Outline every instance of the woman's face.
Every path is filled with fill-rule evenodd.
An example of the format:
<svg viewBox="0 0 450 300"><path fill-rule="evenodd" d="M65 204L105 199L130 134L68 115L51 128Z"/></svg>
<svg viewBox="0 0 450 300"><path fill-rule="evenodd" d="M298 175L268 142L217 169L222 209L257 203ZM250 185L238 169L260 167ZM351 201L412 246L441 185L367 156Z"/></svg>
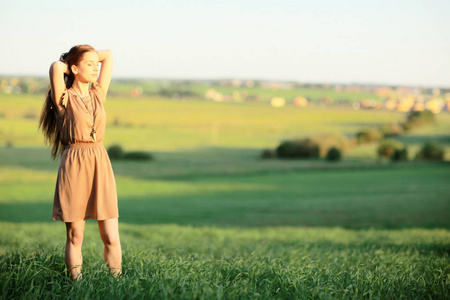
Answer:
<svg viewBox="0 0 450 300"><path fill-rule="evenodd" d="M99 70L99 61L97 52L92 51L84 53L81 61L76 66L72 66L72 71L74 74L76 79L84 83L92 83L97 81Z"/></svg>

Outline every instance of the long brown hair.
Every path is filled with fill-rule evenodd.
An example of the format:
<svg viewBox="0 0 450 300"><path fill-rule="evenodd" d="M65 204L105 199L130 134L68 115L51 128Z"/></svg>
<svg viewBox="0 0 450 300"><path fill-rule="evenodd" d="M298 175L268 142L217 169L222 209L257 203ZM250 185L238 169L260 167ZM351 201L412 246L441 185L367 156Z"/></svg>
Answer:
<svg viewBox="0 0 450 300"><path fill-rule="evenodd" d="M59 129L57 122L57 111L51 95L51 86L50 84L47 93L43 107L42 107L39 124L39 128L41 128L44 135L44 140L46 144L52 144L52 154L51 152L52 159L55 159L61 155L63 150ZM68 52L61 54L60 60L68 65L69 75L64 74L64 79L67 90L72 86L75 78L70 66L78 64L86 52L96 51L91 45L78 45L73 47Z"/></svg>

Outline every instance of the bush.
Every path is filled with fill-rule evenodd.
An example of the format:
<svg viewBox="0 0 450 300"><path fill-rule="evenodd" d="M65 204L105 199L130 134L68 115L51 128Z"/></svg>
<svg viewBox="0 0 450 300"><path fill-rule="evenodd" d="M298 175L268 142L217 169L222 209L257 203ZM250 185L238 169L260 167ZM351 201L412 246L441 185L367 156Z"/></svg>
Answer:
<svg viewBox="0 0 450 300"><path fill-rule="evenodd" d="M372 128L361 130L363 131L357 132L356 136L358 144L370 143L379 141L383 136L383 134L379 128L373 127Z"/></svg>
<svg viewBox="0 0 450 300"><path fill-rule="evenodd" d="M387 139L382 141L379 145L377 149L377 153L379 157L384 158L392 158L396 150L400 150L404 148L403 144L393 139Z"/></svg>
<svg viewBox="0 0 450 300"><path fill-rule="evenodd" d="M144 152L137 151L131 152L125 152L120 145L113 145L108 148L108 154L111 160L112 159L117 159L138 160L152 160L153 158L151 154Z"/></svg>
<svg viewBox="0 0 450 300"><path fill-rule="evenodd" d="M311 139L305 139L301 140L295 140L285 141L280 144L276 149L277 156L281 158L317 158L319 155L319 146L316 142Z"/></svg>
<svg viewBox="0 0 450 300"><path fill-rule="evenodd" d="M338 148L334 147L330 148L326 156L326 159L329 161L339 161L341 158L341 152Z"/></svg>
<svg viewBox="0 0 450 300"><path fill-rule="evenodd" d="M275 157L275 154L273 150L269 149L264 149L261 155L261 157L264 159L270 159Z"/></svg>
<svg viewBox="0 0 450 300"><path fill-rule="evenodd" d="M114 118L114 119L112 123L113 126L120 126L121 124L121 122L119 118L118 117Z"/></svg>
<svg viewBox="0 0 450 300"><path fill-rule="evenodd" d="M426 142L419 151L416 156L416 159L423 160L429 160L442 161L444 158L444 149L439 143L435 142Z"/></svg>
<svg viewBox="0 0 450 300"><path fill-rule="evenodd" d="M402 134L403 132L404 131L402 126L397 123L393 123L389 124L386 124L381 126L381 131L384 137L386 138L398 136Z"/></svg>
<svg viewBox="0 0 450 300"><path fill-rule="evenodd" d="M320 150L319 153L320 157L326 158L326 157L328 153L331 148L336 148L342 152L349 148L350 144L347 138L344 136L337 134L322 134L312 138L319 146Z"/></svg>
<svg viewBox="0 0 450 300"><path fill-rule="evenodd" d="M417 127L431 123L435 122L435 117L433 113L430 111L427 110L423 111L413 111L408 114L407 119L403 126L405 130L409 130L415 127Z"/></svg>
<svg viewBox="0 0 450 300"><path fill-rule="evenodd" d="M403 149L396 149L393 155L392 157L391 155L391 160L395 161L399 161L408 160L408 156L407 149L405 146Z"/></svg>
<svg viewBox="0 0 450 300"><path fill-rule="evenodd" d="M132 160L151 160L154 158L149 153L137 151L133 151L135 152L128 152L123 155L123 159Z"/></svg>
<svg viewBox="0 0 450 300"><path fill-rule="evenodd" d="M387 158L392 160L395 161L408 160L407 149L402 143L392 139L386 139L380 143L377 149L377 153L380 158Z"/></svg>
<svg viewBox="0 0 450 300"><path fill-rule="evenodd" d="M124 152L121 146L119 145L113 145L109 147L107 151L110 159L119 159L123 158L124 154Z"/></svg>

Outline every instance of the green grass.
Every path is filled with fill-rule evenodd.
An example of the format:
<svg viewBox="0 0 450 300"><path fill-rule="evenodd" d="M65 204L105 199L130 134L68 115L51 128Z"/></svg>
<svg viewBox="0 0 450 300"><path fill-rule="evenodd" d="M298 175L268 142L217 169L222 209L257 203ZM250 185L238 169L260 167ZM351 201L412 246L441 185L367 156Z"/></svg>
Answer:
<svg viewBox="0 0 450 300"><path fill-rule="evenodd" d="M274 108L266 103L248 104L219 103L203 101L181 101L175 102L153 97L138 100L131 98L111 98L106 105L108 116L108 130L105 144L120 143L125 147L133 149L175 150L205 146L248 147L272 147L283 139L327 132L332 133L353 134L362 127L374 124L387 123L403 120L404 114L383 111L371 112L354 111L349 109L312 107L304 108L293 107ZM1 95L0 100L2 106L1 111L6 115L0 119L0 146L9 141L18 146L42 146L43 140L42 134L37 130L38 119L24 119L25 113L32 111L38 117L42 103L42 98L35 96L24 97L20 95Z"/></svg>
<svg viewBox="0 0 450 300"><path fill-rule="evenodd" d="M74 285L65 275L64 258L65 228L63 223L50 221L58 161L50 161L50 150L42 147L42 135L37 130L37 120L24 118L24 114L38 113L43 99L35 96L0 95L0 146L11 141L13 147L0 147L0 299L35 298L105 298L138 299L144 298L199 299L223 298L378 299L447 299L450 291L450 184L449 164L408 162L397 164L375 160L376 144L354 147L344 153L344 161L331 164L323 160L261 160L260 156L262 148L273 148L282 139L325 133L339 133L351 136L362 127L404 121L404 114L382 111L354 111L342 108L310 107L306 108L286 107L278 110L263 103L249 104L215 103L195 100L173 102L154 97L140 99L112 98L107 102L108 122L106 145L119 143L127 150L150 151L156 158L152 162L113 161L119 197L121 239L124 252L124 273L118 282L109 275L102 261L102 245L95 222L87 222L84 244L84 280ZM437 140L445 146L449 160L450 114L438 114L436 124L418 129L399 139L409 146L411 158L425 140Z"/></svg>
<svg viewBox="0 0 450 300"><path fill-rule="evenodd" d="M9 249L15 249L2 255L0 269L1 278L0 289L3 298L43 298L47 297L72 299L87 298L116 298L127 299L160 298L176 299L194 298L203 299L244 298L359 299L363 298L374 299L424 298L445 299L449 292L448 274L450 270L448 241L450 234L445 230L406 229L402 230L352 230L336 228L297 228L287 227L246 229L236 228L195 227L174 225L121 225L121 237L124 250L123 275L117 282L109 275L101 262L101 244L95 224L88 221L84 245L84 279L76 284L71 283L64 274L62 242L64 238L63 225L35 223L26 224L1 223Z"/></svg>
<svg viewBox="0 0 450 300"><path fill-rule="evenodd" d="M322 168L308 169L300 165L291 169L282 169L287 161L279 161L280 165L272 169L277 160L266 166L264 161L259 161L260 166L256 169L256 161L246 166L228 166L225 170L212 164L186 166L182 159L171 161L169 155L166 161L152 162L135 162L113 161L120 201L121 221L134 224L160 224L175 223L184 225L219 226L274 226L278 225L301 226L337 226L349 228L400 228L405 227L450 228L450 221L447 217L450 213L450 186L446 184L450 179L449 164L408 164L398 165L386 164L361 166L349 164L341 166L324 162ZM49 220L57 166L56 162L45 161L46 151L39 152L34 149L4 149L0 151L5 160L0 162L4 165L0 181L2 192L0 196L0 220L12 222L41 222ZM158 174L166 166L169 170Z"/></svg>
<svg viewBox="0 0 450 300"><path fill-rule="evenodd" d="M124 253L124 272L118 283L109 275L101 259L102 247L95 222L88 221L84 243L84 280L74 285L66 276L63 258L65 231L62 223L49 221L57 164L48 160L48 150L0 148L2 171L0 175L0 292L3 298L44 298L48 295L67 298L108 298L139 299L143 297L176 299L183 298L309 298L368 298L373 299L422 298L445 299L449 292L450 259L449 255L450 221L450 194L448 164L389 164L308 169L304 165L289 171L283 169L284 161L278 161L280 170L230 170L226 176L212 165L203 165L203 174L185 174L182 157L172 162L172 171L159 178L153 169L154 161L140 164L113 162L118 185L120 204L120 230ZM167 153L167 164L175 157L173 153Z"/></svg>

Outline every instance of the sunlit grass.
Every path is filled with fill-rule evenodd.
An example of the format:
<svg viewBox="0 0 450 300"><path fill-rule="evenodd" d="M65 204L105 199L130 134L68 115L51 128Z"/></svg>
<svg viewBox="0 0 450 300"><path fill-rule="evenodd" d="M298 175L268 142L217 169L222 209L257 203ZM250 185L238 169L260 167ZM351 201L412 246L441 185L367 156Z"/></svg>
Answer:
<svg viewBox="0 0 450 300"><path fill-rule="evenodd" d="M234 147L259 149L276 147L281 140L311 136L324 133L341 134L351 137L358 131L368 127L405 121L405 113L385 111L355 111L348 108L314 106L303 108L289 106L282 108L274 108L265 103L219 103L195 100L185 101L170 101L155 97L132 98L112 97L106 104L108 118L107 132L104 145L119 144L128 150L175 151L205 147ZM31 110L38 116L42 102L41 96L8 95L1 98L3 115L0 119L0 145L27 146L43 146L43 135L38 131L38 118L24 118ZM437 123L417 129L399 139L417 148L425 139L436 139L446 147L446 151L450 153L450 143L448 138L450 125L450 114L442 113L436 116ZM351 158L354 152L356 158L365 157L373 160L376 156L375 150L368 154L360 155L363 150L352 148L348 154Z"/></svg>
<svg viewBox="0 0 450 300"><path fill-rule="evenodd" d="M176 223L185 225L242 226L266 226L281 225L304 226L338 226L354 228L380 227L385 228L412 227L448 227L450 187L446 184L450 179L447 165L431 164L363 164L359 162L342 164L330 164L324 161L290 165L288 161L274 161L267 165L261 160L250 161L240 153L230 158L202 164L201 159L209 161L205 158L168 155L156 162L150 161L145 163L121 161L112 161L117 183L121 221L136 224ZM0 219L11 221L49 221L57 170L57 162L51 162L46 151L35 149L10 149L0 149L2 169L0 180Z"/></svg>
<svg viewBox="0 0 450 300"><path fill-rule="evenodd" d="M321 160L262 160L260 156L262 148L273 148L283 139L326 133L337 133L352 136L357 131L368 126L404 121L405 114L383 111L355 111L345 108L312 106L305 108L288 106L278 110L265 103L217 103L197 100L171 101L146 96L141 98L110 97L107 103L108 121L106 145L119 143L127 150L137 149L152 152L156 160L146 162L112 161L118 187L121 237L124 253L124 272L119 282L109 275L102 261L102 245L95 222L88 220L84 244L84 280L74 285L65 275L64 258L65 227L63 223L50 221L58 161L50 161L49 148L43 148L43 136L37 129L37 119L29 116L39 113L43 98L38 96L2 95L0 99L0 146L0 165L0 298L109 298L138 299L145 298L200 299L245 298L378 299L419 298L446 299L449 294L450 175L448 163L407 162L398 164L376 160L376 144L353 147L344 153L344 160L334 164ZM434 125L420 128L398 139L408 144L410 160L424 141L436 140L445 145L450 160L450 115L442 112Z"/></svg>
<svg viewBox="0 0 450 300"><path fill-rule="evenodd" d="M275 298L365 298L371 299L420 298L444 299L449 292L449 286L446 278L450 272L448 250L449 232L444 230L409 229L405 230L349 230L337 228L294 228L286 227L254 229L197 227L170 225L121 225L121 238L124 251L123 274L118 281L109 275L102 263L102 247L96 226L93 222L88 222L84 241L84 279L75 285L64 274L63 251L64 229L62 224L26 224L0 223L4 238L2 244L3 249L17 249L2 254L0 268L1 276L0 291L4 297L41 297L49 293L54 297L75 298L117 298L130 299L153 298Z"/></svg>
<svg viewBox="0 0 450 300"><path fill-rule="evenodd" d="M247 103L219 103L204 101L169 101L155 97L138 100L131 98L111 98L106 105L108 116L108 130L105 144L120 143L129 148L140 149L169 150L211 145L233 147L272 147L285 138L299 137L324 132L351 134L363 127L372 124L389 123L399 121L404 118L403 114L381 111L376 112L362 111L355 111L347 109L314 107L300 108L291 106L277 109L271 107L266 103L251 104ZM33 110L38 115L43 100L36 96L34 100L20 95L11 95L2 101L2 110L6 115L0 119L0 143L4 144L9 141L18 146L42 145L43 141L42 135L37 129L37 119L23 119L28 110Z"/></svg>

